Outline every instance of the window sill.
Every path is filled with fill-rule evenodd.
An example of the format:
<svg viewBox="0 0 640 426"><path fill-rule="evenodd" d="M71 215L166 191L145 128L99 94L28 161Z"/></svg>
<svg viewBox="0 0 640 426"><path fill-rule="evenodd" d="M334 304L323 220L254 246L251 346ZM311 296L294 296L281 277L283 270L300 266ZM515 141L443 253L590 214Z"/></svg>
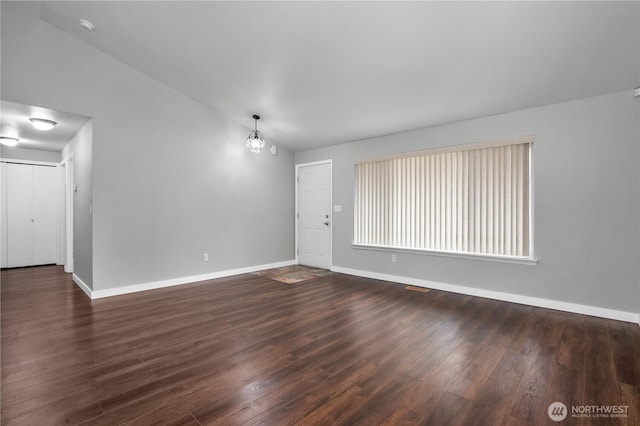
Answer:
<svg viewBox="0 0 640 426"><path fill-rule="evenodd" d="M501 256L503 255L484 254L448 251L444 251L420 249L407 248L378 245L372 245L352 244L352 248L359 250L388 251L387 252L407 253L436 256L488 261L497 262L530 265L535 265L538 263L538 259L531 257Z"/></svg>

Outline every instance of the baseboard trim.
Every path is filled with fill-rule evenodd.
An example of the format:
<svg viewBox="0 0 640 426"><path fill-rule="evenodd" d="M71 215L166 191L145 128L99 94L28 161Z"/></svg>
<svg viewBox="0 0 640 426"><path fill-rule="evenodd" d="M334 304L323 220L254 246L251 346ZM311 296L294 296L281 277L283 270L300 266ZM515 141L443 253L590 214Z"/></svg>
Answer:
<svg viewBox="0 0 640 426"><path fill-rule="evenodd" d="M92 291L87 288L82 290L88 294L91 299L97 299L138 292L157 289L208 280L249 273L262 270L288 266L296 264L296 260L289 260L280 262L272 263L216 272L205 274L181 277L165 280L137 284Z"/></svg>
<svg viewBox="0 0 640 426"><path fill-rule="evenodd" d="M434 289L491 299L562 311L581 314L634 323L640 323L640 315L635 313L572 303L494 291L419 279L360 270L336 266L332 266L331 270L340 273L362 277Z"/></svg>
<svg viewBox="0 0 640 426"><path fill-rule="evenodd" d="M92 292L91 288L74 273L72 275L72 279L75 284L86 294L91 298L93 298L92 296Z"/></svg>

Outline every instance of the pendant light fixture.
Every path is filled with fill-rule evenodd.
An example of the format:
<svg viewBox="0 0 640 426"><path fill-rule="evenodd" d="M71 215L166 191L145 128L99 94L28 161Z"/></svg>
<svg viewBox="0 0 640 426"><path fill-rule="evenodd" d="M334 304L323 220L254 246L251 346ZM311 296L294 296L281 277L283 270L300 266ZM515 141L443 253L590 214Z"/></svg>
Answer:
<svg viewBox="0 0 640 426"><path fill-rule="evenodd" d="M260 115L253 115L253 119L255 120L255 128L250 133L247 139L246 146L254 153L260 153L261 149L265 147L265 142L262 133L257 130L257 122L260 118Z"/></svg>
<svg viewBox="0 0 640 426"><path fill-rule="evenodd" d="M34 127L39 130L46 131L50 130L59 123L52 120L45 119L39 118L31 118L29 119Z"/></svg>

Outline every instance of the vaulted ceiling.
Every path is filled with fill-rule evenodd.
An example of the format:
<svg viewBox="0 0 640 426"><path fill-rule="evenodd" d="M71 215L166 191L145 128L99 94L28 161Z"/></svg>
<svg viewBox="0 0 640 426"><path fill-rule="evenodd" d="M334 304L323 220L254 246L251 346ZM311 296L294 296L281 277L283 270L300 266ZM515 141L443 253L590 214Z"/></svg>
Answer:
<svg viewBox="0 0 640 426"><path fill-rule="evenodd" d="M144 73L172 87L238 123L251 127L254 112L264 116L259 125L265 136L297 151L306 149L624 90L640 86L640 2L177 2L125 2L90 1L2 2L2 10L33 14ZM83 17L96 25L94 32L84 31L77 22Z"/></svg>

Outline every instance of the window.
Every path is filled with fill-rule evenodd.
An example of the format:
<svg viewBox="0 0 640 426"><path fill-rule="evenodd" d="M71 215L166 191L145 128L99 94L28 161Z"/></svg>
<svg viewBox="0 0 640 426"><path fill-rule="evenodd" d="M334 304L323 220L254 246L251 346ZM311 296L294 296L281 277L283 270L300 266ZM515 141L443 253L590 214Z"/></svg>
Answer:
<svg viewBox="0 0 640 426"><path fill-rule="evenodd" d="M356 163L354 245L530 258L532 254L530 232L530 147L533 140L532 135L511 139L421 152L379 160Z"/></svg>

